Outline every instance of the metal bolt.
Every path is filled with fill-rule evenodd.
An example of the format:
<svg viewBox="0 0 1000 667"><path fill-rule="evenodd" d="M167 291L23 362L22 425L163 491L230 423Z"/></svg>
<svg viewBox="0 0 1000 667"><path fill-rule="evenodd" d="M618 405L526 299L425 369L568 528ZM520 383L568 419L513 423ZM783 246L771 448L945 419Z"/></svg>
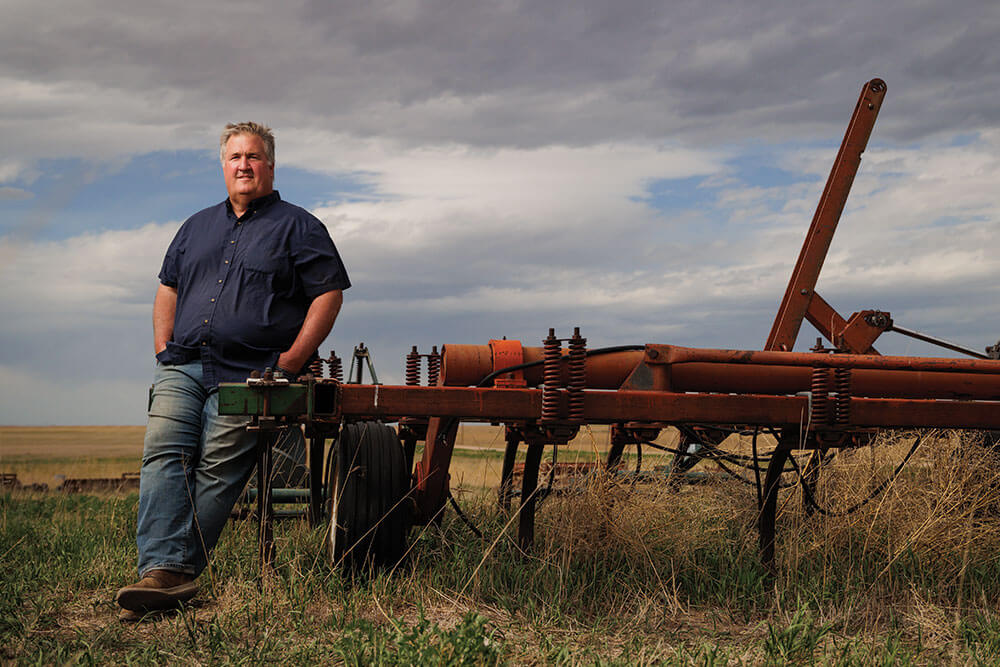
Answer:
<svg viewBox="0 0 1000 667"><path fill-rule="evenodd" d="M647 352L649 358L655 359L659 357L659 353L658 350L654 349L649 349Z"/></svg>

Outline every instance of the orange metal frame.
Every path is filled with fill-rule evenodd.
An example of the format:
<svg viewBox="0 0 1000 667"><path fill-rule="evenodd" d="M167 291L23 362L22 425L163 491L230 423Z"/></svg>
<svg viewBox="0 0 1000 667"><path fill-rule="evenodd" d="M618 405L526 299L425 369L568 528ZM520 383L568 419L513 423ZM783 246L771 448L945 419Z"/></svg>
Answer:
<svg viewBox="0 0 1000 667"><path fill-rule="evenodd" d="M586 358L585 422L637 427L692 423L772 426L780 430L779 446L767 471L761 515L761 550L766 562L773 558L774 514L778 483L789 450L852 445L866 429L881 427L940 427L1000 429L1000 361L879 356L872 344L893 323L888 313L866 309L844 318L815 291L816 284L887 88L883 81L875 78L864 85L763 351L708 350L656 345ZM507 422L508 430L528 440L529 452L546 438L537 423L541 411L544 351L541 347L521 347L517 341L491 341L490 346L448 345L443 348L443 370L438 387L415 390L380 388L379 412L372 412L372 388L343 387L343 413L390 419L403 414L436 415L429 420L423 457L415 469L418 518L426 521L440 515L448 495L448 468L460 419ZM803 320L808 320L834 347L833 353L792 353ZM494 380L487 388L478 386L490 374L516 364L515 382ZM559 374L562 388L570 385L565 363Z"/></svg>
<svg viewBox="0 0 1000 667"><path fill-rule="evenodd" d="M761 552L766 563L773 559L774 521L778 485L789 451L855 445L874 427L927 427L1000 429L1000 361L880 356L872 345L893 323L888 313L865 309L845 319L814 290L886 90L885 82L875 79L865 83L763 351L713 350L650 344L638 349L590 350L581 368L566 349L553 357L551 332L545 347L525 347L515 340L493 340L487 345L447 345L442 348L441 371L435 386L375 386L309 379L310 420L329 423L370 418L402 422L409 453L418 439L425 442L422 458L413 467L417 522L428 522L440 517L450 493L449 467L461 419L506 424L508 450L503 469L513 469L514 453L522 440L528 447L522 495L521 539L529 543L533 532L534 493L542 446L566 441L567 435L585 423L613 424L619 446L634 434L654 432L670 424L770 426L779 437L763 485L760 518ZM803 321L810 321L834 348L811 353L792 352ZM312 414L315 405L331 405L328 415ZM577 402L583 392L582 416Z"/></svg>

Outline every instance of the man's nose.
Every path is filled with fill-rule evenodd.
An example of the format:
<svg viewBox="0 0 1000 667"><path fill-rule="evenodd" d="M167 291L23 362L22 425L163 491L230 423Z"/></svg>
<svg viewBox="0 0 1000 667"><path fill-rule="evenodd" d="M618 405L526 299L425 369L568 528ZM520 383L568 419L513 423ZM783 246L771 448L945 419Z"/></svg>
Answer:
<svg viewBox="0 0 1000 667"><path fill-rule="evenodd" d="M238 167L239 170L245 170L249 168L250 161L247 156L243 156L239 158Z"/></svg>

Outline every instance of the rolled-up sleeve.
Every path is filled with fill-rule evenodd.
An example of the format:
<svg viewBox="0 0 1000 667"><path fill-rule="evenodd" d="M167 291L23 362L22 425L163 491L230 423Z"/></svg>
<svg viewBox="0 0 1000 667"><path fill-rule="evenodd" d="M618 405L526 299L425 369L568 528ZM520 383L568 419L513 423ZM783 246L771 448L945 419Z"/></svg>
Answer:
<svg viewBox="0 0 1000 667"><path fill-rule="evenodd" d="M187 225L185 224L178 231L166 252L158 278L162 284L173 288L177 287L180 274L180 264L184 251L184 238Z"/></svg>
<svg viewBox="0 0 1000 667"><path fill-rule="evenodd" d="M326 227L316 219L312 219L297 228L292 240L291 254L303 294L310 299L332 290L345 290L351 285L346 269Z"/></svg>

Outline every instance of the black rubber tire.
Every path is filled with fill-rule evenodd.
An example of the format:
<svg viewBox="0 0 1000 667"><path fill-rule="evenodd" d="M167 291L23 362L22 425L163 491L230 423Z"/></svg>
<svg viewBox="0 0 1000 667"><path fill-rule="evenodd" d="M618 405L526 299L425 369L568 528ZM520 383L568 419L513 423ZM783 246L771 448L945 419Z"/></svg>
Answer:
<svg viewBox="0 0 1000 667"><path fill-rule="evenodd" d="M404 451L395 431L381 422L359 422L345 425L331 450L328 465L327 494L330 522L327 545L332 564L353 569L380 568L393 568L404 558L408 533L412 523L411 505L406 497L410 489L409 472L406 467Z"/></svg>

